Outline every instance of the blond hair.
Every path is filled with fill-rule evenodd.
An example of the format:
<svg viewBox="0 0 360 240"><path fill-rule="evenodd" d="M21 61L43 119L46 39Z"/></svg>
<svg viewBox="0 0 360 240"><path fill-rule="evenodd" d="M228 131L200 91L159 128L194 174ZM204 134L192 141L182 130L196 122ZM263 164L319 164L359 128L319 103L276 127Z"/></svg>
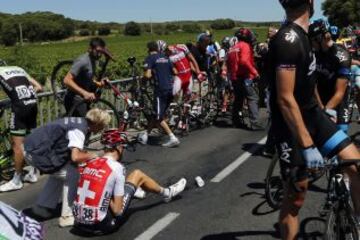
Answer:
<svg viewBox="0 0 360 240"><path fill-rule="evenodd" d="M106 126L110 124L111 118L110 114L105 110L97 108L90 109L87 113L85 118L95 125L99 125Z"/></svg>

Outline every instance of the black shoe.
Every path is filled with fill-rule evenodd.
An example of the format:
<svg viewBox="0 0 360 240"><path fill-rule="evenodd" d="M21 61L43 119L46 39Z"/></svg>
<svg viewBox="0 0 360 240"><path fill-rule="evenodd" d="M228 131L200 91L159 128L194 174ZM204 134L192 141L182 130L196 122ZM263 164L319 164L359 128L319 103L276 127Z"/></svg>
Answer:
<svg viewBox="0 0 360 240"><path fill-rule="evenodd" d="M265 129L265 128L257 123L251 123L250 128L252 131L264 131Z"/></svg>

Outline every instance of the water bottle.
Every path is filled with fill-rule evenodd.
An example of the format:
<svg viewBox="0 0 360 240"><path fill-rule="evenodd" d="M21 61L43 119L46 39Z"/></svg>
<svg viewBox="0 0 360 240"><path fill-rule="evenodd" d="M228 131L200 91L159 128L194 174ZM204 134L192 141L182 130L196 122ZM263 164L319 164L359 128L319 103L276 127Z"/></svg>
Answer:
<svg viewBox="0 0 360 240"><path fill-rule="evenodd" d="M203 179L199 176L198 175L195 179L196 182L199 188L200 186L200 188L203 187L204 187L205 183Z"/></svg>

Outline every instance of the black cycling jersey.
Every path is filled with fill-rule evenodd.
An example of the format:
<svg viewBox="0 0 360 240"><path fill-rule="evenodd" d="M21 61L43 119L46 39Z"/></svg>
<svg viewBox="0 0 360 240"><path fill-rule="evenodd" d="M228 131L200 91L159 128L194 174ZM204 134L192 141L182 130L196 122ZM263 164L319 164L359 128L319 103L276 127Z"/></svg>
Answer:
<svg viewBox="0 0 360 240"><path fill-rule="evenodd" d="M269 51L269 56L267 66L271 94L270 101L270 106L272 114L272 122L274 129L283 129L286 124L277 103L276 78L276 71L279 69L292 69L296 70L296 74L294 96L302 112L316 107L318 104L314 94L316 82L314 73L316 69L316 60L312 51L311 45L307 34L301 27L294 23L289 22L284 24L279 31L270 42Z"/></svg>
<svg viewBox="0 0 360 240"><path fill-rule="evenodd" d="M206 50L202 52L199 48L194 45L190 43L186 44L190 52L191 52L198 64L200 71L207 72L209 72L209 60L210 56L206 53Z"/></svg>
<svg viewBox="0 0 360 240"><path fill-rule="evenodd" d="M320 97L323 104L326 104L332 97L335 93L336 81L340 78L345 80L350 80L351 72L351 57L348 51L342 46L335 44L326 52L318 51L315 53L317 61L316 73L317 75L317 84Z"/></svg>
<svg viewBox="0 0 360 240"><path fill-rule="evenodd" d="M11 101L13 110L20 110L26 107L32 107L37 104L36 95L35 91L33 87L29 81L30 77L22 68L14 66L5 66L0 68L0 84Z"/></svg>

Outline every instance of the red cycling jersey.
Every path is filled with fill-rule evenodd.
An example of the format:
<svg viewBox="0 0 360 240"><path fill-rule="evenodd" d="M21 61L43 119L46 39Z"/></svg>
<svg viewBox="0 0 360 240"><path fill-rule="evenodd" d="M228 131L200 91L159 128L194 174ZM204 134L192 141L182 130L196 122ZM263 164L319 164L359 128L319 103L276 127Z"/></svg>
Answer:
<svg viewBox="0 0 360 240"><path fill-rule="evenodd" d="M253 79L259 75L255 67L254 56L253 51L251 48L250 44L246 43L247 42L240 41L229 50L227 60L227 64L228 70L230 74L230 80L235 81L238 79Z"/></svg>
<svg viewBox="0 0 360 240"><path fill-rule="evenodd" d="M179 44L175 45L169 46L169 50L171 51L170 61L171 61L178 72L177 76L181 79L182 83L187 83L189 82L192 75L191 72L191 67L190 62L187 57L190 52L186 45L184 44Z"/></svg>
<svg viewBox="0 0 360 240"><path fill-rule="evenodd" d="M99 157L87 163L86 166L79 169L80 173L80 179L78 184L77 195L74 204L73 211L76 222L84 224L95 224L102 221L105 217L108 211L112 197L115 196L124 196L125 170L123 166L118 162L107 157Z"/></svg>

